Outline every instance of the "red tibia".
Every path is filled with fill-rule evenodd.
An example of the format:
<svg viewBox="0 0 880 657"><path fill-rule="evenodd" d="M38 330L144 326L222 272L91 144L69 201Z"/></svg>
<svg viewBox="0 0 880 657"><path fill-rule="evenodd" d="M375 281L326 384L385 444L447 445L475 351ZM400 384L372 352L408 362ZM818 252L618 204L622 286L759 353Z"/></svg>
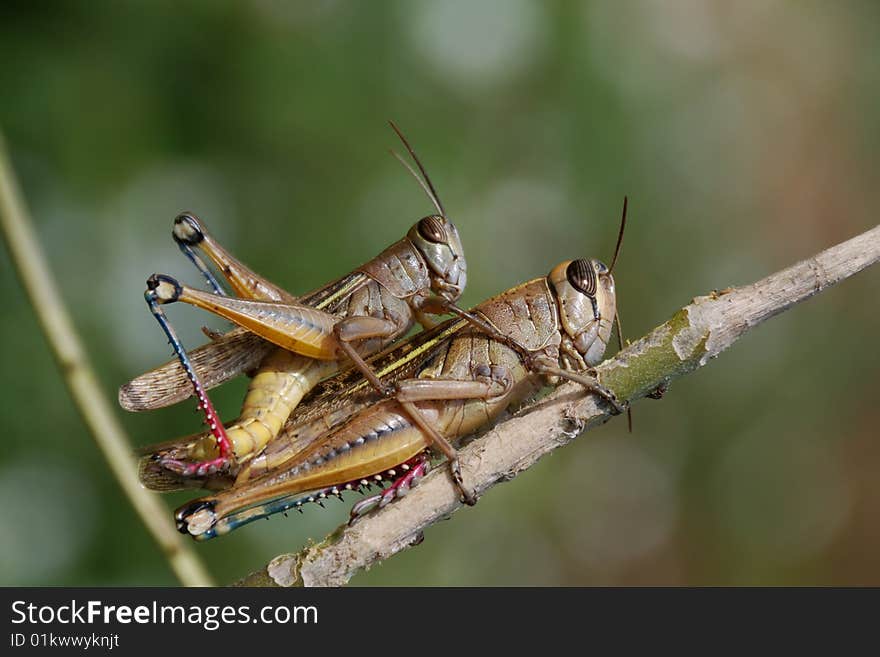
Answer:
<svg viewBox="0 0 880 657"><path fill-rule="evenodd" d="M430 469L430 462L426 454L422 453L406 462L400 467L406 472L394 481L390 486L379 494L362 500L351 508L349 524L374 509L384 507L396 498L405 496L411 488L417 485Z"/></svg>
<svg viewBox="0 0 880 657"><path fill-rule="evenodd" d="M195 378L193 382L199 401L197 410L203 410L205 417L205 421L216 441L219 453L216 458L200 462L188 462L167 458L160 459L160 463L164 468L183 476L203 476L214 473L226 466L234 455L233 445L226 432L222 422L219 417L201 383Z"/></svg>

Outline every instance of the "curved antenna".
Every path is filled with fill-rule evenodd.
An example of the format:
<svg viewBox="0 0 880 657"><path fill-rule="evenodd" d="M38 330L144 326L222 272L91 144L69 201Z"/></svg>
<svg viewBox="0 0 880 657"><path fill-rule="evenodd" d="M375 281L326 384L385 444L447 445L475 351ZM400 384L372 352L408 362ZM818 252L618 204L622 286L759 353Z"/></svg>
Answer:
<svg viewBox="0 0 880 657"><path fill-rule="evenodd" d="M608 271L609 275L613 270L619 254L625 229L628 201L628 197L625 195L623 207L620 227L617 241L612 261ZM615 321L619 346L621 351L625 346L624 341L622 327L616 305L615 306ZM631 408L627 407L628 430L631 434L633 430L633 421Z"/></svg>
<svg viewBox="0 0 880 657"><path fill-rule="evenodd" d="M415 179L431 201L433 203L439 214L445 216L442 208L436 196L432 194L431 190L416 172L409 163L405 161L401 155L392 149L389 149L389 153L397 159L408 171Z"/></svg>
<svg viewBox="0 0 880 657"><path fill-rule="evenodd" d="M445 216L445 211L433 185L424 167L413 149L401 131L394 122L389 120L389 124L398 136L417 166L423 177L425 182L430 190L430 196L441 215Z"/></svg>
<svg viewBox="0 0 880 657"><path fill-rule="evenodd" d="M609 274L614 269L620 250L626 224L627 206L627 196L625 196L624 201L621 221L617 243L615 249L613 258L608 271Z"/></svg>

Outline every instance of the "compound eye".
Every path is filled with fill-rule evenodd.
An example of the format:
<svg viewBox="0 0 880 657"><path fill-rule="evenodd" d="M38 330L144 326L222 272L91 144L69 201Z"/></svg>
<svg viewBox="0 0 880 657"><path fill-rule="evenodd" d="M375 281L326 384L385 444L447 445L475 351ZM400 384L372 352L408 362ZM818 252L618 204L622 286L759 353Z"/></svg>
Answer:
<svg viewBox="0 0 880 657"><path fill-rule="evenodd" d="M447 235L443 219L441 217L432 215L421 219L418 223L418 234L427 241L433 243L443 243L447 242Z"/></svg>
<svg viewBox="0 0 880 657"><path fill-rule="evenodd" d="M589 297L595 297L597 286L597 280L595 271L588 261L581 259L571 261L566 271L566 276L569 282L575 289Z"/></svg>

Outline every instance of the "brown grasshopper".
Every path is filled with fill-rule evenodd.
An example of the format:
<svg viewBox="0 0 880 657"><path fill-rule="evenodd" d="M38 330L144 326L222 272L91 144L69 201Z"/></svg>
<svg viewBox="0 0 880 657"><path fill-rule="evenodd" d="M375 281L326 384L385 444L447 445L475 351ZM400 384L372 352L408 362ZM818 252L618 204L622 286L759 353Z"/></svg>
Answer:
<svg viewBox="0 0 880 657"><path fill-rule="evenodd" d="M394 384L395 397L369 402L355 394L369 385L350 372L343 372L325 382L297 410L282 435L246 466L233 487L183 505L175 514L179 530L201 541L220 535L259 518L389 478L396 479L388 490L353 507L353 518L406 493L429 468L426 450L440 440L458 440L498 417L503 410L535 394L544 385L563 379L576 381L601 395L620 413L625 407L591 375L583 373L602 359L617 314L612 270L597 260L576 260L561 263L546 276L526 282L478 305L470 311L492 329L488 334L463 319L453 319L367 361L384 384ZM343 413L329 400L344 390ZM625 221L625 213L612 266L616 260Z"/></svg>
<svg viewBox="0 0 880 657"><path fill-rule="evenodd" d="M167 333L183 368L175 360L135 379L120 389L120 405L131 410L145 410L175 403L189 396L193 385L212 431L208 434L191 436L148 448L149 456L142 461L141 478L148 487L164 490L200 484L207 478L223 479L223 471L233 469L259 451L277 435L292 410L318 381L336 371L342 361L349 359L375 388L385 394L392 392L362 359L407 333L415 322L431 325L426 315L454 313L490 331L483 322L455 306L466 283L466 264L458 232L446 215L430 180L407 140L391 123L425 178L420 182L439 212L423 218L412 227L406 237L351 273L299 299L265 279L234 258L214 240L195 216L186 213L175 219L174 238L219 293L222 289L193 250L197 248L207 255L239 297L204 292L184 286L169 276L153 275L148 282L147 301ZM219 336L187 356L164 316L160 304L183 301L230 319L241 327ZM239 419L225 430L204 391L240 373L256 368ZM454 453L444 444L444 451L454 462Z"/></svg>

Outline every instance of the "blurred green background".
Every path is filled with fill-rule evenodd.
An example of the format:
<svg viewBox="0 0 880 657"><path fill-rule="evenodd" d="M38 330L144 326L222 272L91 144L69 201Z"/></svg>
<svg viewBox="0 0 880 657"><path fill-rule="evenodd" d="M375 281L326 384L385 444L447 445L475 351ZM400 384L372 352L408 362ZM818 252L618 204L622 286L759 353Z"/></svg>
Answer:
<svg viewBox="0 0 880 657"><path fill-rule="evenodd" d="M155 270L201 284L170 238L171 219L185 208L202 215L220 241L256 269L294 292L304 292L348 271L402 236L431 207L415 183L385 150L400 147L385 121L395 119L420 153L461 236L470 262L466 307L574 257L611 257L623 195L630 197L630 224L616 276L623 324L630 337L642 335L696 295L757 279L877 224L880 201L880 4L867 2L530 2L523 0L431 2L6 2L0 3L0 120L41 240L109 396L126 380L168 358L168 347L142 301L145 278ZM880 584L879 270L870 270L757 329L710 366L675 384L663 400L638 403L632 436L621 419L585 436L427 533L423 544L352 580L356 585L815 584ZM170 570L126 503L73 407L5 251L0 259L3 447L0 456L0 585L161 585L175 583ZM219 582L231 582L279 554L321 538L346 518L351 501L257 524L196 548ZM200 425L192 403L155 413L119 413L136 446L192 432ZM189 346L203 342L199 326L224 324L186 306L168 310ZM214 399L227 419L236 416L246 382L239 380L216 391ZM188 497L168 496L168 512Z"/></svg>

